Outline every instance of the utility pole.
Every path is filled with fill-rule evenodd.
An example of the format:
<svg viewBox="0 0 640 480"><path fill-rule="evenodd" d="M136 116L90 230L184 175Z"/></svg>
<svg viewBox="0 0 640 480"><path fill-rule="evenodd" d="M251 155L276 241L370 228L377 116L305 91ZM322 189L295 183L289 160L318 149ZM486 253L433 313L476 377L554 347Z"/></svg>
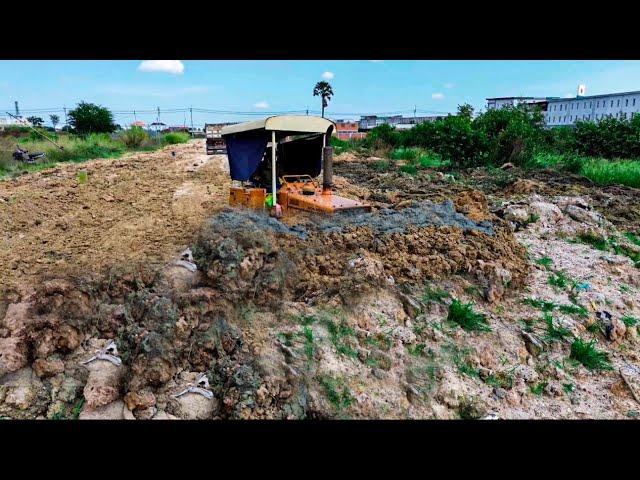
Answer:
<svg viewBox="0 0 640 480"><path fill-rule="evenodd" d="M133 110L134 122L137 122L136 112L137 111Z"/></svg>
<svg viewBox="0 0 640 480"><path fill-rule="evenodd" d="M192 107L189 108L190 112L191 128L191 132L192 138L194 137L194 133L193 116L193 111Z"/></svg>
<svg viewBox="0 0 640 480"><path fill-rule="evenodd" d="M158 138L159 138L160 118L160 109L161 108L157 107L157 118L156 133Z"/></svg>
<svg viewBox="0 0 640 480"><path fill-rule="evenodd" d="M307 117L309 114L309 110L307 105L306 112Z"/></svg>
<svg viewBox="0 0 640 480"><path fill-rule="evenodd" d="M414 125L416 121L416 107L414 104Z"/></svg>
<svg viewBox="0 0 640 480"><path fill-rule="evenodd" d="M20 117L19 109L18 105L18 101L15 101L15 107L16 117Z"/></svg>
<svg viewBox="0 0 640 480"><path fill-rule="evenodd" d="M65 126L68 126L67 115L67 111L66 106L63 107L65 118Z"/></svg>

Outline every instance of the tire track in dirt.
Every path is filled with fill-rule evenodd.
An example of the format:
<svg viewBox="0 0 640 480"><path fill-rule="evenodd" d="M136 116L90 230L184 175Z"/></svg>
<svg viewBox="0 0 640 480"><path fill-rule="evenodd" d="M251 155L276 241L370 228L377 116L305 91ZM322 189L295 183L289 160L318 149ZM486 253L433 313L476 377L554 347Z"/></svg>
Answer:
<svg viewBox="0 0 640 480"><path fill-rule="evenodd" d="M101 272L111 267L130 269L159 265L188 245L205 217L224 206L229 181L226 156L206 156L203 140L196 140L187 144L168 146L156 152L130 154L115 160L95 160L80 164L62 164L55 168L0 183L0 265L1 291L28 294L43 278ZM83 184L78 183L78 173L81 169L88 172L88 181Z"/></svg>

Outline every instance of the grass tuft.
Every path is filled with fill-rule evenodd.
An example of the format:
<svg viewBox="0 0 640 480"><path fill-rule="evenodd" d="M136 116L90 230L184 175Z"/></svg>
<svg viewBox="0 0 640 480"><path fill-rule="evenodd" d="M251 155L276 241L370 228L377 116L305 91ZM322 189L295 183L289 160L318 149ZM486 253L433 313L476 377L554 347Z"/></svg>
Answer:
<svg viewBox="0 0 640 480"><path fill-rule="evenodd" d="M472 303L463 303L456 299L454 299L450 305L447 320L455 323L461 326L464 330L471 331L491 331L485 315L474 311Z"/></svg>
<svg viewBox="0 0 640 480"><path fill-rule="evenodd" d="M608 355L604 352L597 350L594 345L597 341L593 340L588 343L581 338L576 338L572 344L570 358L571 358L579 362L590 370L613 370Z"/></svg>

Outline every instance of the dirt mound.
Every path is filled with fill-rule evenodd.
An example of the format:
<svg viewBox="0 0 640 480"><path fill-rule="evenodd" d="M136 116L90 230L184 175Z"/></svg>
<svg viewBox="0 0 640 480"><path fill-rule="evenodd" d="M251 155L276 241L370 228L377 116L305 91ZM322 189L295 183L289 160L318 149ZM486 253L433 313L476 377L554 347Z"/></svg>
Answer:
<svg viewBox="0 0 640 480"><path fill-rule="evenodd" d="M421 283L427 278L439 278L457 273L469 273L487 281L486 288L491 282L488 265L511 271L513 286L521 285L527 271L523 248L517 243L507 227L486 222L478 224L455 212L451 201L440 204L424 203L397 211L389 209L370 214L356 214L330 219L312 219L300 226L288 227L256 213L229 209L213 219L203 231L194 248L194 258L213 286L236 301L250 299L264 304L306 299L339 293L344 298L361 293L372 287L409 283Z"/></svg>

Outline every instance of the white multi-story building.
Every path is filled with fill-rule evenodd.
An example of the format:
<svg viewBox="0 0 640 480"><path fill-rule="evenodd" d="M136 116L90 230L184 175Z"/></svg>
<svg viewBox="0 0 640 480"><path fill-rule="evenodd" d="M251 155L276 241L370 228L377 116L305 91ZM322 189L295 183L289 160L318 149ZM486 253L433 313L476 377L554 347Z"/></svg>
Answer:
<svg viewBox="0 0 640 480"><path fill-rule="evenodd" d="M612 118L630 118L634 114L640 112L640 91L627 92L601 95L583 96L568 98L549 99L546 114L546 123L548 127L574 125L578 121L588 121L597 122L607 117Z"/></svg>

